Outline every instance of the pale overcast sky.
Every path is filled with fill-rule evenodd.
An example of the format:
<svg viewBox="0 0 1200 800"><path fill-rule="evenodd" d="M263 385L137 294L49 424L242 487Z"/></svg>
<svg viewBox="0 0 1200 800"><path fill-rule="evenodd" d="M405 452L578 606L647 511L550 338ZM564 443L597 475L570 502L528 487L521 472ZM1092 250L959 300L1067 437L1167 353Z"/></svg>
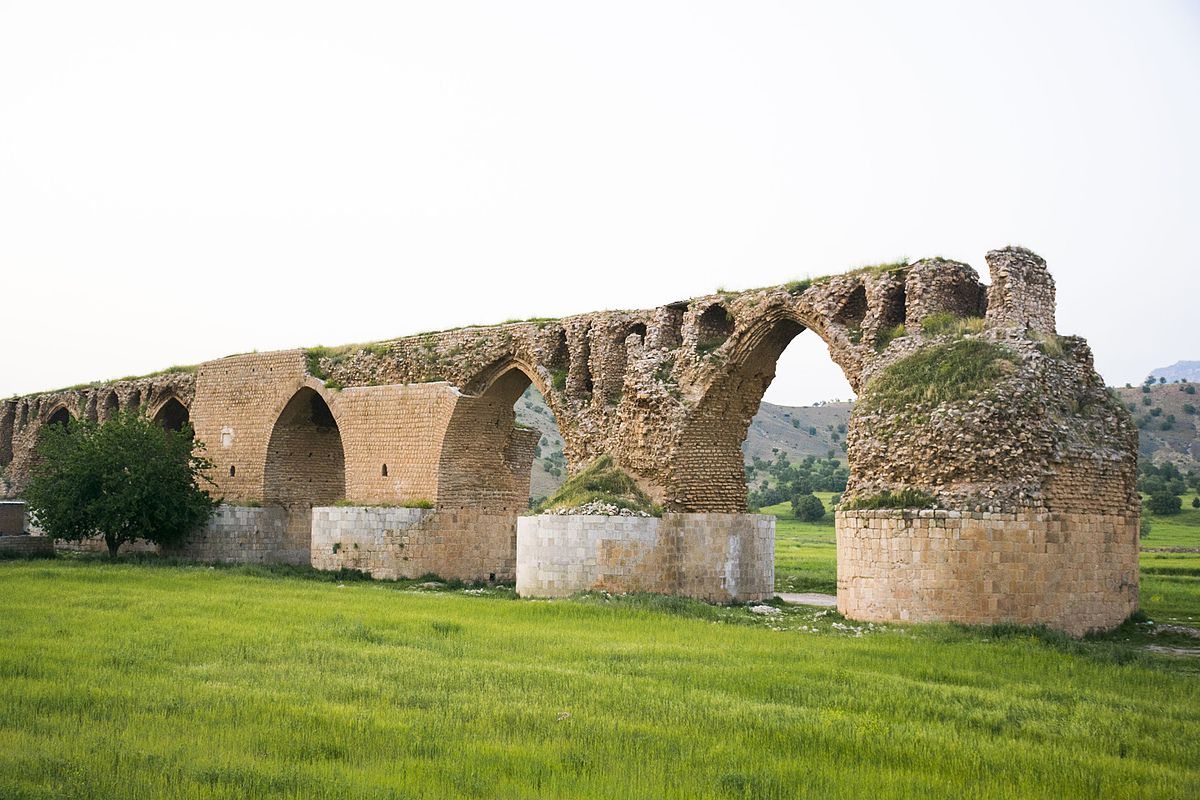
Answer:
<svg viewBox="0 0 1200 800"><path fill-rule="evenodd" d="M4 341L0 397L249 351L372 340L469 323L656 305L717 289L760 286L897 258L939 255L969 262L986 276L986 250L1018 242L1046 256L1058 284L1059 332L1088 336L1102 374L1113 384L1139 380L1153 367L1200 356L1200 225L1200 5L1194 2L966 3L701 2L133 3L0 2L0 316ZM815 336L808 333L790 347L767 399L796 405L850 393Z"/></svg>

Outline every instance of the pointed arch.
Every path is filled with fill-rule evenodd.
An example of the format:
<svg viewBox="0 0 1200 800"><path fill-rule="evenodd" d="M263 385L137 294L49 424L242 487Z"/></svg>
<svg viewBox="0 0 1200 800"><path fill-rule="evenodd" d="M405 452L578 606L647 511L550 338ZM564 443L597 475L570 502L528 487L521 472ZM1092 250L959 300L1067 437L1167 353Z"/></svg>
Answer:
<svg viewBox="0 0 1200 800"><path fill-rule="evenodd" d="M310 563L311 511L314 506L331 504L345 497L345 455L339 426L326 399L312 387L304 386L294 393L277 417L272 428L265 459L263 496L265 502L283 507L286 511L284 560L296 563Z"/></svg>
<svg viewBox="0 0 1200 800"><path fill-rule="evenodd" d="M153 421L167 430L180 431L190 422L190 412L176 396L170 395L159 406L153 416Z"/></svg>
<svg viewBox="0 0 1200 800"><path fill-rule="evenodd" d="M546 392L536 371L514 358L488 371L489 378L478 395L463 395L458 400L444 436L438 471L438 506L455 508L484 507L491 509L518 511L527 508L531 465L540 434L536 431L515 426L516 417L513 406L532 382L544 394L553 414L552 396Z"/></svg>

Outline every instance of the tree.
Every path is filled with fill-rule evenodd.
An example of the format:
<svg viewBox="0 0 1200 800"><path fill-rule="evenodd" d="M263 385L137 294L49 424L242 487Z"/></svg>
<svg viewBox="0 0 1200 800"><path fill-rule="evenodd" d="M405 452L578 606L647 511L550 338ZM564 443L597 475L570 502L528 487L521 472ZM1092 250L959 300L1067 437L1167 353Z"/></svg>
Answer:
<svg viewBox="0 0 1200 800"><path fill-rule="evenodd" d="M826 511L819 498L810 493L794 495L791 501L794 517L804 521L813 522L818 521L824 518Z"/></svg>
<svg viewBox="0 0 1200 800"><path fill-rule="evenodd" d="M212 463L202 456L203 445L195 441L190 424L177 431L165 430L145 416L130 412L115 416L103 424L82 420L44 428L24 497L37 524L52 538L75 541L101 535L112 558L123 543L141 539L163 545L173 545L210 517L217 503L200 485Z"/></svg>
<svg viewBox="0 0 1200 800"><path fill-rule="evenodd" d="M1200 495L1199 495L1195 497L1194 496L1191 504L1193 508L1196 508L1200 509Z"/></svg>
<svg viewBox="0 0 1200 800"><path fill-rule="evenodd" d="M1182 500L1179 496L1167 491L1161 491L1151 494L1147 506L1151 513L1158 515L1170 515L1180 513L1182 506Z"/></svg>

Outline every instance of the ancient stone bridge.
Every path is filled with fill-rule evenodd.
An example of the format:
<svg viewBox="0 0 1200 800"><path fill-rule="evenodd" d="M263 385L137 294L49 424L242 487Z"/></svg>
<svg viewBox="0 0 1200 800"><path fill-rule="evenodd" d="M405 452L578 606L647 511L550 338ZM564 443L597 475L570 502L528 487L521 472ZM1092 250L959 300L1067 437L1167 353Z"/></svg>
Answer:
<svg viewBox="0 0 1200 800"><path fill-rule="evenodd" d="M875 619L1043 622L1076 633L1117 624L1137 607L1136 429L1094 371L1085 341L1055 333L1053 282L1040 257L1016 247L989 253L990 286L965 264L936 259L871 268L788 285L711 295L640 311L614 311L422 334L367 345L238 355L159 375L15 398L0 403L0 458L6 495L20 496L41 427L75 417L102 420L120 409L138 408L171 428L190 422L216 466L213 477L228 505L184 550L198 558L295 562L366 568L382 578L434 573L471 579L510 578L517 572L516 519L525 508L537 433L515 426L513 404L532 381L556 415L572 470L608 454L668 512L638 544L591 543L602 550L556 572L533 565L528 574L570 590L598 570L603 588L678 591L719 600L755 599L772 593L770 526L747 512L741 445L786 344L807 329L820 337L860 398L847 435L851 480L837 515L839 607L849 617ZM521 552L560 566L569 543L548 533Z"/></svg>

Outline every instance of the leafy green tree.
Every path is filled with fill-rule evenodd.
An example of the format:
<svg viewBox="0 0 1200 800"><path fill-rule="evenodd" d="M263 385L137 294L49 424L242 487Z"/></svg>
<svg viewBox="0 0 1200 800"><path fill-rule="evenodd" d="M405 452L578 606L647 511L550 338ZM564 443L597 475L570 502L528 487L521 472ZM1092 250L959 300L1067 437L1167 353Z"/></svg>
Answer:
<svg viewBox="0 0 1200 800"><path fill-rule="evenodd" d="M1194 496L1191 504L1193 508L1196 508L1200 509L1200 495L1199 495L1195 497Z"/></svg>
<svg viewBox="0 0 1200 800"><path fill-rule="evenodd" d="M1182 506L1182 500L1179 496L1167 491L1161 491L1150 495L1147 506L1151 513L1158 515L1171 515L1180 513Z"/></svg>
<svg viewBox="0 0 1200 800"><path fill-rule="evenodd" d="M824 518L826 510L820 499L810 493L805 494L798 494L793 497L791 502L794 515L796 519L811 522L819 521Z"/></svg>
<svg viewBox="0 0 1200 800"><path fill-rule="evenodd" d="M123 543L141 539L163 545L175 544L210 517L217 503L200 485L212 463L202 455L203 445L195 441L190 424L178 431L165 430L145 416L131 412L120 414L102 424L84 420L44 428L24 497L37 524L52 538L74 541L101 535L112 558Z"/></svg>

